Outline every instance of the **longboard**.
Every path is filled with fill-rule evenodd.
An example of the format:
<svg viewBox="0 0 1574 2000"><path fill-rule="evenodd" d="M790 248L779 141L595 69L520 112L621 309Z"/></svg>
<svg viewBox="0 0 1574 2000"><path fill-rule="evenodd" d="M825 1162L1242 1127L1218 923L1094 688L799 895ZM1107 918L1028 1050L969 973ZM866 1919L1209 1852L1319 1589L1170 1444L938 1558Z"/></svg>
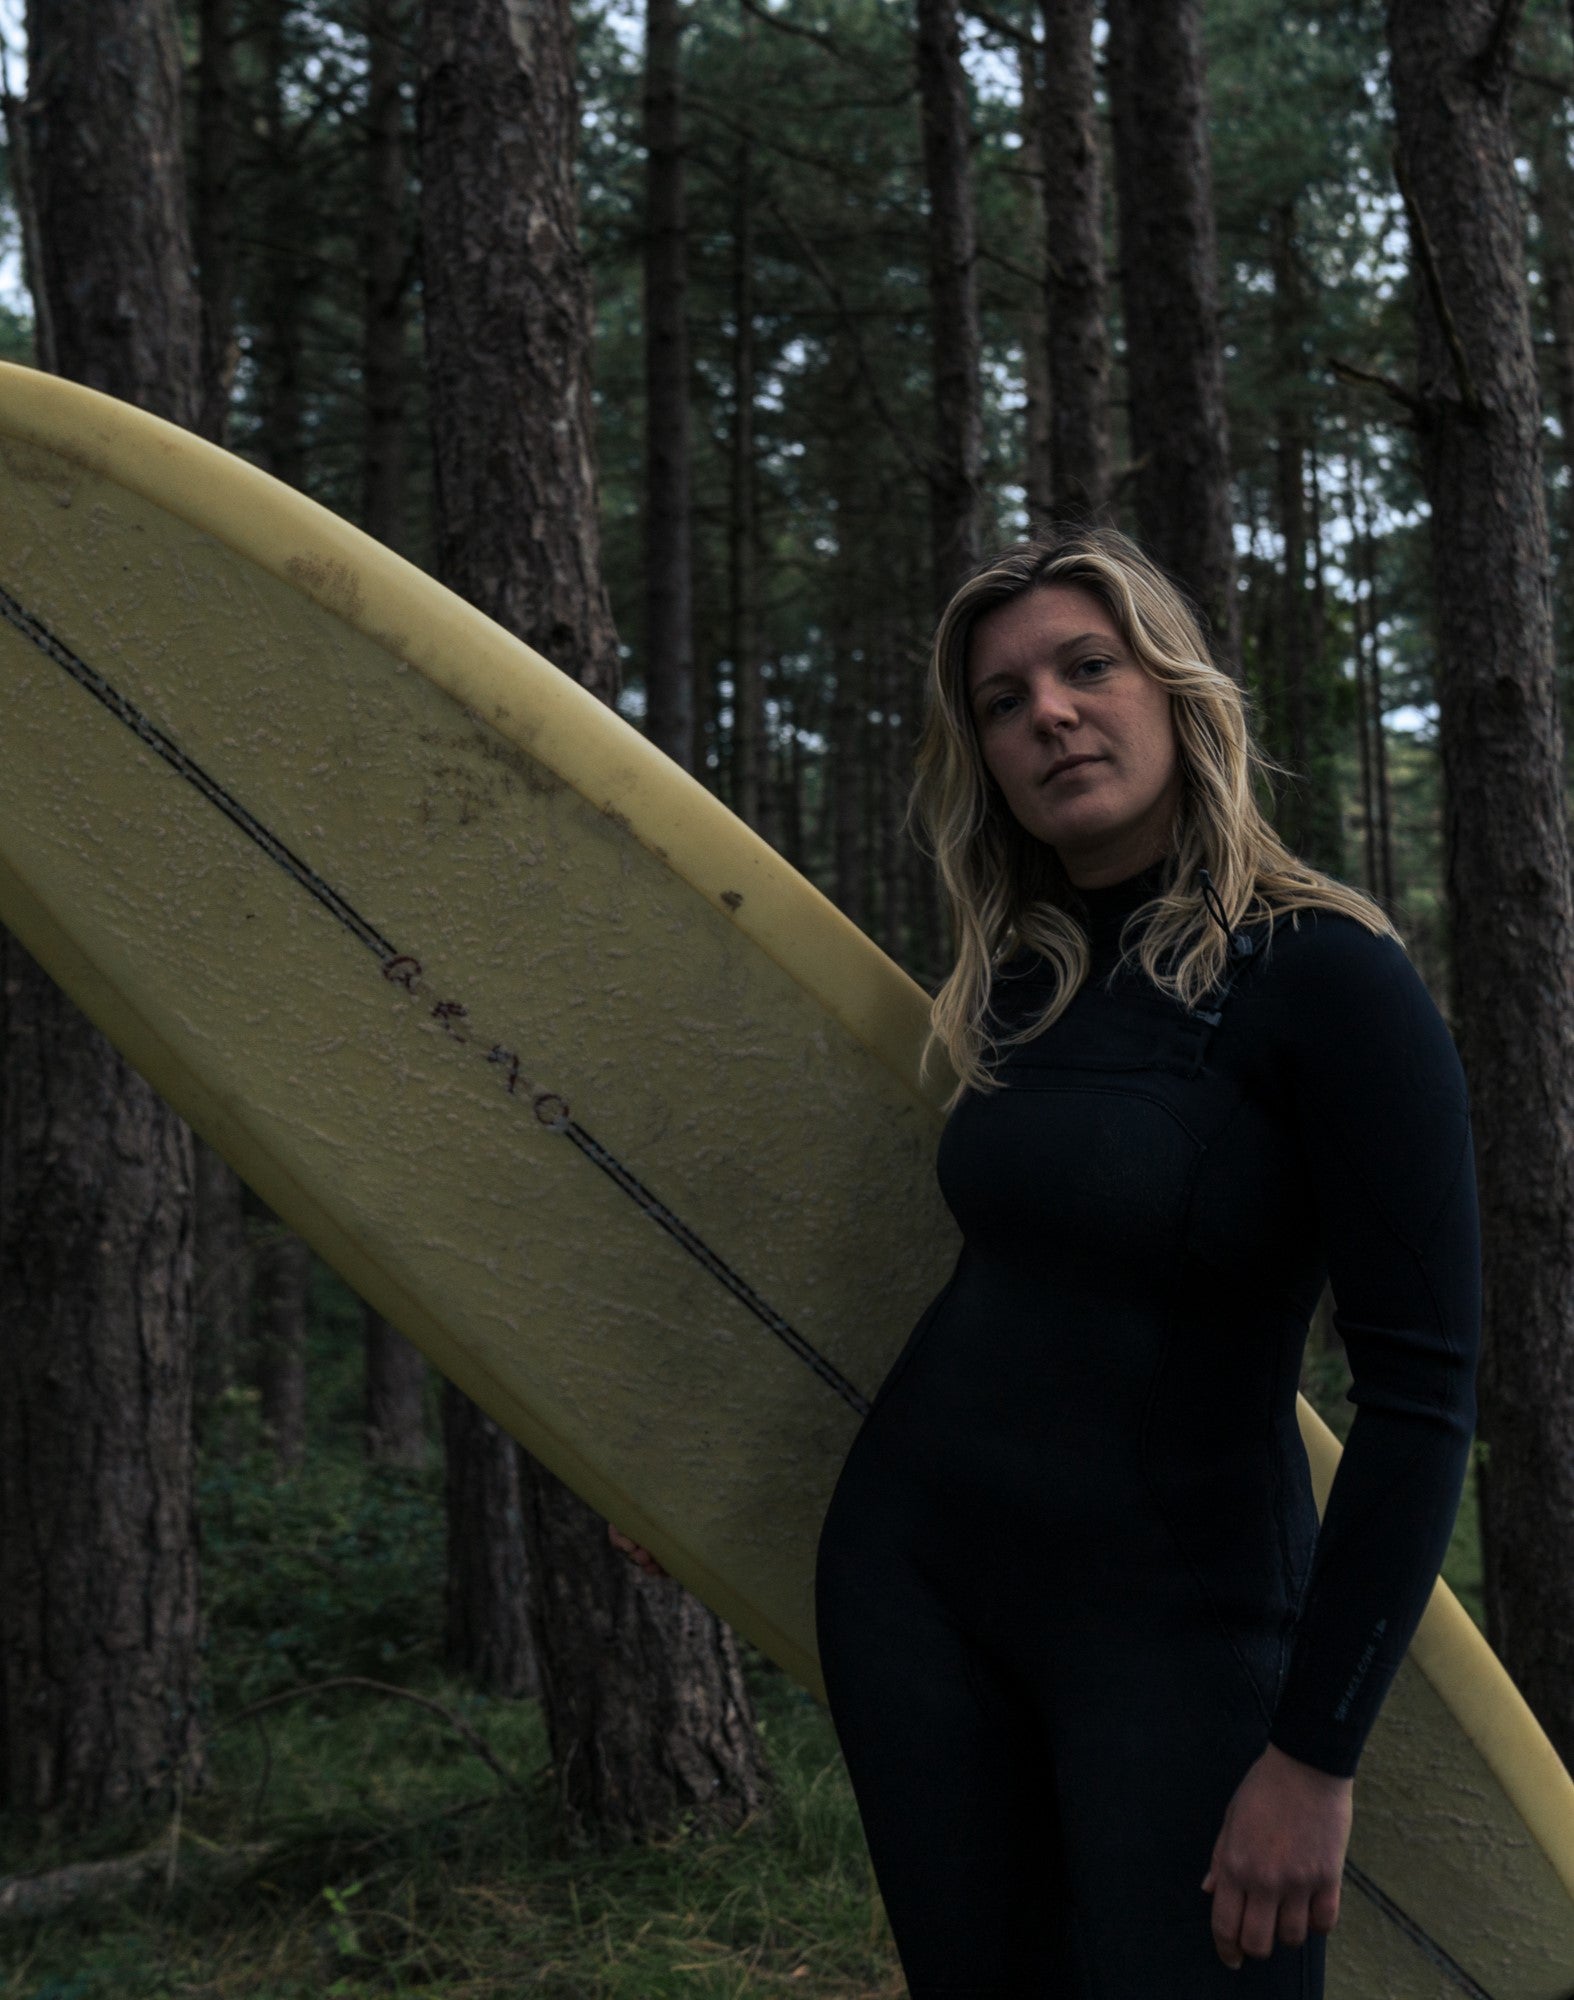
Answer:
<svg viewBox="0 0 1574 2000"><path fill-rule="evenodd" d="M611 710L411 565L251 466L165 423L84 388L0 366L0 917L165 1097L363 1295L528 1448L820 1700L811 1588L815 1541L838 1469L886 1370L959 1246L934 1178L946 1076L919 1077L928 1006L922 991L773 850ZM1574 1783L1471 1620L1441 1581L1363 1757L1343 1910L1328 1953L1334 2000L1566 2000L1574 1990ZM1303 1400L1299 1415L1321 1507L1338 1458L1338 1442Z"/></svg>

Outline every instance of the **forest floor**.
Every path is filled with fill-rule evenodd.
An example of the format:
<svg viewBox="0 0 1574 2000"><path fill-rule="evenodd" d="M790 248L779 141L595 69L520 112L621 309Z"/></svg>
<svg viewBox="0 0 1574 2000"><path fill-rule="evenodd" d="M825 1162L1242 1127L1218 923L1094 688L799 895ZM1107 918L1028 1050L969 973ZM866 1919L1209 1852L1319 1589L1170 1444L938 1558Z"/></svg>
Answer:
<svg viewBox="0 0 1574 2000"><path fill-rule="evenodd" d="M776 1786L770 1810L729 1835L692 1825L661 1844L603 1856L556 1846L547 1742L536 1703L484 1697L442 1671L443 1527L440 1464L405 1474L368 1467L362 1455L357 1306L334 1278L319 1272L312 1360L313 1441L303 1468L276 1480L248 1397L236 1393L208 1427L200 1489L207 1630L208 1774L179 1818L181 1875L52 1919L8 1924L0 1934L0 2000L371 2000L389 1995L499 2000L530 1994L565 2000L726 2000L782 1993L837 2000L895 2000L904 1990L829 1717L759 1654L743 1649ZM104 1828L94 1840L62 1847L0 1821L0 1875L104 1858L148 1845L150 1829ZM233 1718L270 1695L343 1676L365 1676L424 1696L483 1739L507 1785L443 1714L363 1687L304 1694L242 1721ZM1472 1477L1444 1574L1480 1622L1480 1578ZM1302 1386L1342 1436L1351 1415L1341 1354L1312 1348ZM251 1846L264 1857L236 1883L202 1882L203 1857Z"/></svg>

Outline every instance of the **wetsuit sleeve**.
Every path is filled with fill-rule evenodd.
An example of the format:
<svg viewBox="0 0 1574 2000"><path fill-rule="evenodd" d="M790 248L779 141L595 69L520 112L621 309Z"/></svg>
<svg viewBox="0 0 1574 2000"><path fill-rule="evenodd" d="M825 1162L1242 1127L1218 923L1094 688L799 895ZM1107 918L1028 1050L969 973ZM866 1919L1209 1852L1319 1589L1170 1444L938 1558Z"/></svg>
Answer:
<svg viewBox="0 0 1574 2000"><path fill-rule="evenodd" d="M1270 1740L1290 1755L1335 1775L1353 1776L1362 1748L1429 1598L1455 1522L1475 1420L1481 1293L1477 1192L1467 1090L1453 1038L1403 948L1348 919L1303 917L1286 957L1287 1059L1295 1123L1314 1198L1357 1410L1327 1504Z"/></svg>

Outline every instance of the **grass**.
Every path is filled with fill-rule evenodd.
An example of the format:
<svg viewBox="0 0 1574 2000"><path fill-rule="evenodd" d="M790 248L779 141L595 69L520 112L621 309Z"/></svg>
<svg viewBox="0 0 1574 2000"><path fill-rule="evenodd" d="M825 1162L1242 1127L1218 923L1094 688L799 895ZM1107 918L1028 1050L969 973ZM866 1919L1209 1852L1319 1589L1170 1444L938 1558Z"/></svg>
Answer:
<svg viewBox="0 0 1574 2000"><path fill-rule="evenodd" d="M273 1858L236 1887L160 1886L76 1915L0 1931L2 2000L372 2000L372 1996L550 1996L552 2000L724 2000L777 1993L871 2000L903 1992L830 1718L747 1645L745 1665L775 1782L770 1810L730 1835L691 1823L664 1842L607 1855L559 1849L544 1728L537 1704L485 1697L442 1670L443 1532L440 1466L405 1474L368 1467L360 1453L360 1367L355 1303L327 1272L318 1272L314 1311L311 1448L301 1469L279 1481L260 1438L253 1399L234 1393L207 1424L200 1474L209 1756L205 1787L182 1804L183 1853L264 1844ZM0 1874L131 1852L169 1829L107 1827L67 1847L0 1820ZM227 1720L270 1694L346 1674L392 1682L439 1703L475 1729L519 1788L510 1792L444 1719L404 1700L353 1688L307 1695L241 1722Z"/></svg>
<svg viewBox="0 0 1574 2000"><path fill-rule="evenodd" d="M212 1729L206 1786L182 1805L183 1853L264 1844L269 1861L228 1889L177 1882L68 1917L0 1931L0 2000L370 2000L392 1995L474 2000L537 1995L559 2000L737 2000L774 1994L893 2000L904 1991L830 1719L758 1654L743 1650L775 1783L770 1810L730 1835L692 1823L664 1842L607 1855L558 1847L543 1724L536 1703L486 1698L444 1672L439 1659L443 1559L440 1467L399 1474L367 1467L359 1452L359 1357L354 1303L332 1277L319 1273L311 1365L313 1441L304 1467L276 1481L249 1398L235 1395L208 1426L199 1484L208 1629L206 1712ZM308 1694L242 1722L228 1720L272 1693L341 1675L364 1675L430 1697L476 1730L519 1788L510 1792L445 1720L406 1701L357 1689ZM149 1829L106 1828L67 1849L0 1821L0 1873L125 1852L150 1840ZM1341 1352L1311 1346L1304 1387L1342 1437L1352 1414ZM1479 1620L1479 1576L1472 1477L1445 1574Z"/></svg>

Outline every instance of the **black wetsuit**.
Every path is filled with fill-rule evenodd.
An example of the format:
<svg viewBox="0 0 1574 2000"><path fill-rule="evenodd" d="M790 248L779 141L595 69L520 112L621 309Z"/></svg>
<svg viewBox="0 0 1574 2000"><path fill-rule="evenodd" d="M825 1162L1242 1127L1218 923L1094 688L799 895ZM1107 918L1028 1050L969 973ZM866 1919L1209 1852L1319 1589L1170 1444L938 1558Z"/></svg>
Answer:
<svg viewBox="0 0 1574 2000"><path fill-rule="evenodd" d="M1228 1970L1216 1954L1203 1881L1231 1794L1268 1741L1321 1770L1349 1776L1426 1603L1453 1526L1472 1434L1480 1310L1477 1196L1465 1080L1447 1028L1402 948L1344 916L1307 912L1237 935L1228 988L1190 1014L1131 968L1106 989L1122 921L1161 886L1163 865L1085 897L1094 971L1056 1024L1001 1059L1002 1089L961 1099L940 1142L939 1181L965 1238L953 1276L913 1330L852 1446L822 1528L816 1582L818 1636L828 1695L911 1993L1060 2000L1184 2000L1224 1994L1313 2000L1323 1992L1324 1936ZM1331 1281L1358 1407L1321 1534L1294 1406L1305 1335L1326 1277ZM1013 1027L1045 1004L1047 969L1025 953L996 976L991 1008Z"/></svg>

